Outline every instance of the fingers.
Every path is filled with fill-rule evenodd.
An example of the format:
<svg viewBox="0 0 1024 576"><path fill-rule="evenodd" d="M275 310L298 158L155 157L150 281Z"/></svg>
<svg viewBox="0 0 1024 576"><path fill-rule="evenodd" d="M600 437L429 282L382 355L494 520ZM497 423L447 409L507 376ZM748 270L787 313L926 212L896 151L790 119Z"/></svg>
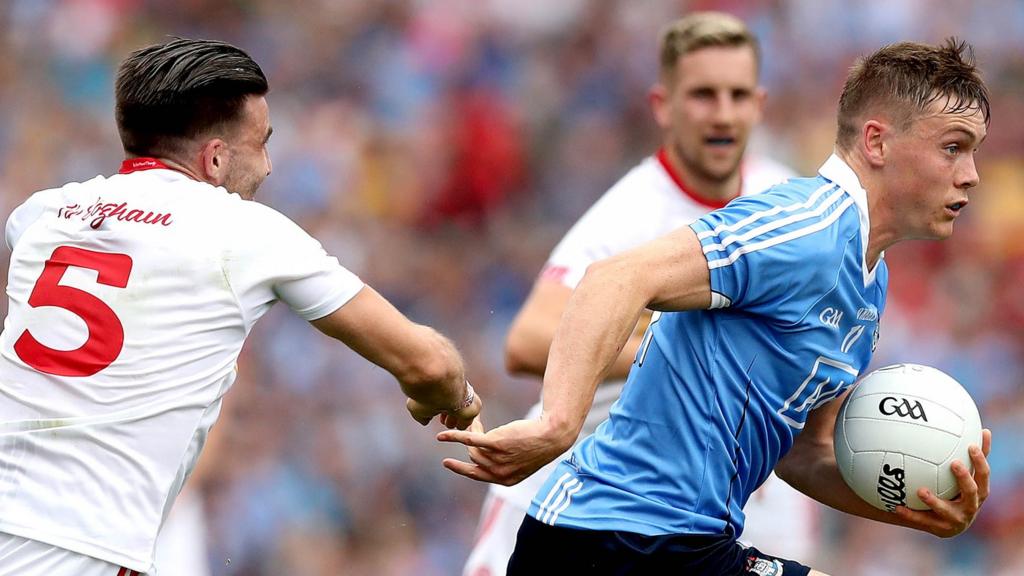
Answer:
<svg viewBox="0 0 1024 576"><path fill-rule="evenodd" d="M983 429L982 434L983 434L982 447L983 454L987 457L990 453L992 440L992 433L990 429Z"/></svg>
<svg viewBox="0 0 1024 576"><path fill-rule="evenodd" d="M523 476L509 473L508 468L491 458L491 454L487 451L475 448L469 448L468 451L471 462L466 462L451 458L445 458L441 463L448 469L459 474L475 480L508 485L518 482Z"/></svg>
<svg viewBox="0 0 1024 576"><path fill-rule="evenodd" d="M962 529L966 529L972 521L980 507L981 499L979 493L979 487L969 468L958 460L954 460L951 465L951 470L956 478L960 489L960 496L953 501L947 501L931 496L931 501L925 502L935 511L946 516L953 522L959 522L964 524ZM977 446L972 446L970 450L972 454L972 462L974 452L983 459Z"/></svg>
<svg viewBox="0 0 1024 576"><path fill-rule="evenodd" d="M468 430L482 433L484 430L483 425L479 417L468 417L462 418L446 413L442 413L440 420L447 429L456 428L460 430Z"/></svg>
<svg viewBox="0 0 1024 576"><path fill-rule="evenodd" d="M926 531L939 536L949 536L954 534L954 526L946 519L932 511L921 511L913 510L904 506L897 506L894 513L909 524L918 529ZM925 503L931 506L924 494L925 490L923 489L917 494Z"/></svg>
<svg viewBox="0 0 1024 576"><path fill-rule="evenodd" d="M406 400L406 407L412 418L420 424L424 426L428 425L436 414L436 412L427 408L423 405L410 398Z"/></svg>
<svg viewBox="0 0 1024 576"><path fill-rule="evenodd" d="M920 500L931 509L932 515L925 511L914 511L928 516L936 520L935 525L943 527L946 530L955 530L957 526L964 523L965 513L963 509L966 505L964 501L964 493L955 501L944 500L935 495L933 492L925 488L920 488L917 494Z"/></svg>
<svg viewBox="0 0 1024 576"><path fill-rule="evenodd" d="M951 470L956 478L960 489L960 499L967 501L976 501L978 494L978 485L969 468L959 460L954 460L951 464ZM984 459L980 452L979 448L973 445L969 451L972 458L972 462L977 462L973 454L977 454L979 458Z"/></svg>
<svg viewBox="0 0 1024 576"><path fill-rule="evenodd" d="M497 448L497 442L486 434L482 432L467 430L446 430L438 433L436 439L443 442L454 442L463 444L467 446L489 449L493 449Z"/></svg>
<svg viewBox="0 0 1024 576"><path fill-rule="evenodd" d="M983 447L971 446L969 452L974 471L972 481L976 486L978 502L979 505L986 500L989 494L990 467L986 457L987 452L984 447L985 442L983 440ZM990 449L991 443L991 436L988 435L988 446Z"/></svg>
<svg viewBox="0 0 1024 576"><path fill-rule="evenodd" d="M960 489L960 494L955 500L943 500L926 488L920 488L917 493L921 501L931 509L930 511L917 511L901 506L896 509L897 515L920 528L942 537L950 537L962 533L971 525L988 491L988 466L980 447L972 446L969 450L976 473L972 475L970 468L959 461L953 461L951 468Z"/></svg>
<svg viewBox="0 0 1024 576"><path fill-rule="evenodd" d="M464 462L453 458L446 458L441 462L445 468L460 475L474 480L486 482L498 482L498 478L480 466L476 464Z"/></svg>

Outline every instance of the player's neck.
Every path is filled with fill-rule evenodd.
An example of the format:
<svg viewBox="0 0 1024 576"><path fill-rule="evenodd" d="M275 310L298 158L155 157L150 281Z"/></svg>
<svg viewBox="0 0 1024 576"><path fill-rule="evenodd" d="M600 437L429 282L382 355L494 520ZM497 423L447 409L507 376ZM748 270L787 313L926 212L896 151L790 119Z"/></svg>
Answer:
<svg viewBox="0 0 1024 576"><path fill-rule="evenodd" d="M868 209L868 218L870 225L867 247L865 251L865 262L869 269L873 269L883 252L888 248L902 239L892 227L891 222L895 221L886 204L883 197L886 192L883 184L876 176L875 171L860 157L855 154L844 151L837 148L836 153L851 169L857 177L859 183L865 191Z"/></svg>
<svg viewBox="0 0 1024 576"><path fill-rule="evenodd" d="M684 163L670 146L663 146L658 153L658 159L682 192L711 208L719 208L741 194L742 182L741 170L737 170L725 179L710 178L703 176L696 171L688 169Z"/></svg>

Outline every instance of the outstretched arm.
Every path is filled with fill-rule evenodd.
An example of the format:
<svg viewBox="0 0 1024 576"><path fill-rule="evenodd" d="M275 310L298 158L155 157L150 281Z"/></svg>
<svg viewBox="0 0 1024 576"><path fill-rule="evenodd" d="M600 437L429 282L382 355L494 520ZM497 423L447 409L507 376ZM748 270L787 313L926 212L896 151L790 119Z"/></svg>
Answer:
<svg viewBox="0 0 1024 576"><path fill-rule="evenodd" d="M542 277L538 279L526 301L514 320L508 334L505 346L506 369L512 374L543 376L547 365L549 351L563 313L572 294L572 289L562 283ZM605 377L615 379L623 379L628 375L636 350L640 345L650 317L650 311L645 311L632 334Z"/></svg>
<svg viewBox="0 0 1024 576"><path fill-rule="evenodd" d="M914 528L943 537L955 536L970 527L989 491L989 467L986 457L991 447L991 431L983 430L983 445L970 447L970 455L975 471L973 477L964 463L954 462L953 469L961 490L960 496L952 501L941 500L925 487L918 490L918 497L930 507L931 511L916 511L900 505L891 513L875 508L856 495L842 479L835 458L833 443L833 428L845 394L826 405L809 413L804 429L795 439L793 447L775 468L777 475L805 494L827 505L844 512L878 521Z"/></svg>
<svg viewBox="0 0 1024 576"><path fill-rule="evenodd" d="M438 435L439 440L460 442L469 446L472 464L446 458L444 465L455 472L477 480L514 485L569 448L577 437L592 402L595 390L622 351L644 309L679 310L706 308L711 302L707 262L694 232L686 227L635 249L591 265L570 299L554 337L544 379L543 410L538 420L513 422L485 433L445 431Z"/></svg>
<svg viewBox="0 0 1024 576"><path fill-rule="evenodd" d="M481 401L472 391L465 378L462 359L452 343L433 329L412 322L371 287L365 285L361 291L343 306L329 315L311 322L320 331L343 342L363 357L393 374L408 397L407 408L414 419L425 425L437 414L444 426L465 429L473 422L481 408Z"/></svg>

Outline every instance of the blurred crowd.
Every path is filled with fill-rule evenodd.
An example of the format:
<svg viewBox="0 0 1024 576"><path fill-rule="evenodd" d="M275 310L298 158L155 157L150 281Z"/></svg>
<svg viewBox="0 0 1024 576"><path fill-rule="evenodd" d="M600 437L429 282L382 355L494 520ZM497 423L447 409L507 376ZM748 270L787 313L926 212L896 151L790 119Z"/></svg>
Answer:
<svg viewBox="0 0 1024 576"><path fill-rule="evenodd" d="M517 419L538 396L539 382L505 376L502 357L504 333L551 248L572 222L628 168L653 151L658 141L645 96L657 70L656 41L660 26L692 9L732 11L748 22L763 43L763 82L770 94L765 120L752 147L811 175L833 148L835 104L848 68L857 56L897 40L939 41L952 34L972 42L992 93L992 126L977 161L983 178L951 241L906 243L886 253L892 279L875 365L911 360L944 369L970 389L993 436L991 500L972 530L951 542L833 514L821 522L826 544L815 566L835 574L1024 574L1024 269L1024 3L1014 0L950 3L928 0L755 0L745 1L479 0L283 1L269 0L6 0L0 11L0 218L35 190L116 172L122 156L113 120L112 82L116 64L131 50L172 35L226 40L249 51L270 77L273 169L258 198L294 218L350 268L414 319L449 334L465 355L471 380L485 399L485 425ZM468 551L485 487L446 472L439 461L461 452L433 441L436 424L425 430L405 415L403 397L391 376L317 333L279 305L258 325L239 362L240 376L189 489L201 499L208 522L209 561L215 575L456 575Z"/></svg>

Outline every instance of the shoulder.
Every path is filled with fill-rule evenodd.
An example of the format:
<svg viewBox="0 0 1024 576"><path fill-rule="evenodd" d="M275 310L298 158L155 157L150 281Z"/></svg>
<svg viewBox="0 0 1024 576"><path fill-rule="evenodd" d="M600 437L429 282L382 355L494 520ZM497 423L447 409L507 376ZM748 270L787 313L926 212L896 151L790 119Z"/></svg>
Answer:
<svg viewBox="0 0 1024 576"><path fill-rule="evenodd" d="M710 213L695 224L694 228L710 261L732 262L748 254L764 257L770 255L774 258L792 261L806 267L807 262L841 257L848 241L859 233L860 219L852 197L835 184L821 177L791 179L771 187L762 193L738 198L724 208Z"/></svg>
<svg viewBox="0 0 1024 576"><path fill-rule="evenodd" d="M273 207L254 200L245 200L235 194L229 194L230 198L225 200L230 206L236 221L235 228L239 233L235 235L237 240L264 251L269 250L286 253L297 253L311 248L318 253L321 249L320 243L299 224Z"/></svg>
<svg viewBox="0 0 1024 576"><path fill-rule="evenodd" d="M74 190L84 184L80 182L72 182L60 187L43 190L34 193L12 211L7 220L5 228L5 238L8 248L12 249L26 230L38 221L48 212L55 214L69 203L66 200ZM86 184L98 183L105 180L103 176L98 176Z"/></svg>
<svg viewBox="0 0 1024 576"><path fill-rule="evenodd" d="M274 208L257 200L246 200L237 194L231 193L220 187L214 187L200 183L196 185L205 186L210 188L208 213L223 218L230 218L232 225L248 229L263 227L279 227L290 228L298 226L291 219Z"/></svg>

